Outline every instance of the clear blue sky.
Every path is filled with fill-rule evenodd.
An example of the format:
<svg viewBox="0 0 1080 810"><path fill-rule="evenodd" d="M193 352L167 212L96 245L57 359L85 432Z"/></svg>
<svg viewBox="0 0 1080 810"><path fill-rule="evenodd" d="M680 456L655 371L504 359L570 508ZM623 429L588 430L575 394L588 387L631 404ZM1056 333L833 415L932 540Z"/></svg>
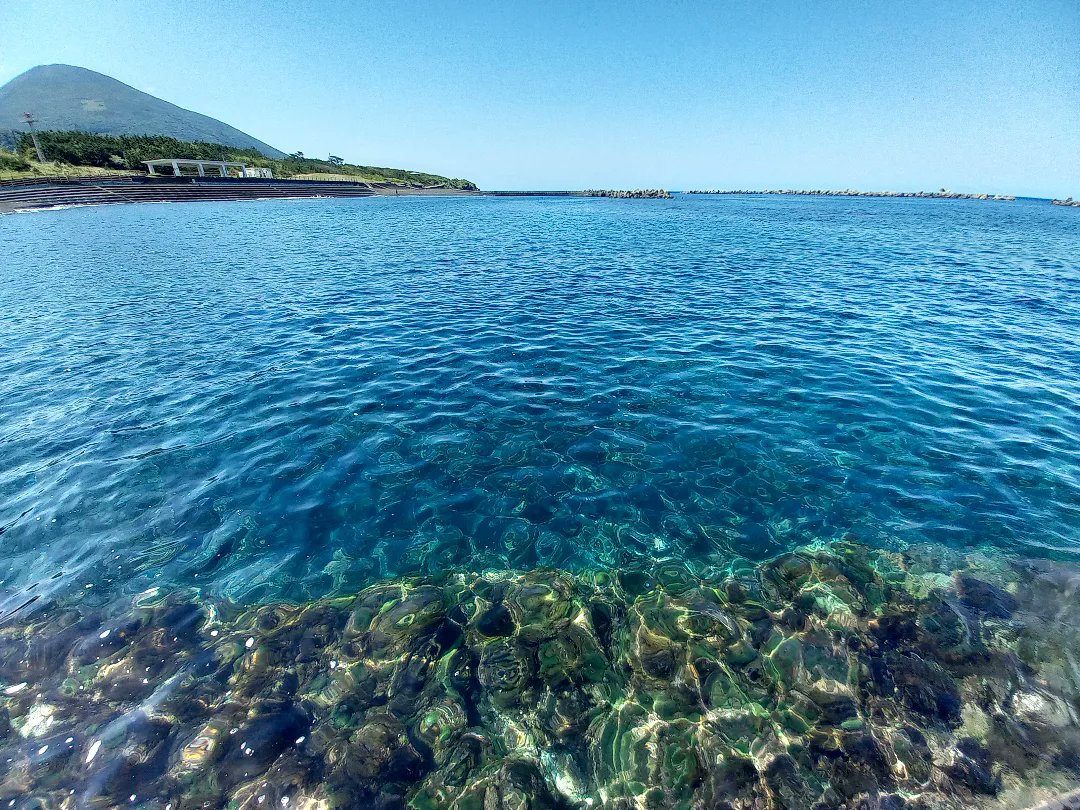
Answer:
<svg viewBox="0 0 1080 810"><path fill-rule="evenodd" d="M323 156L331 152L354 162L423 169L472 179L487 188L638 187L848 187L903 190L937 188L1080 197L1080 0L886 2L882 0L639 2L471 0L459 2L257 2L217 0L148 3L107 0L3 0L0 4L0 84L36 64L60 62L88 67L188 108L217 117L285 150Z"/></svg>

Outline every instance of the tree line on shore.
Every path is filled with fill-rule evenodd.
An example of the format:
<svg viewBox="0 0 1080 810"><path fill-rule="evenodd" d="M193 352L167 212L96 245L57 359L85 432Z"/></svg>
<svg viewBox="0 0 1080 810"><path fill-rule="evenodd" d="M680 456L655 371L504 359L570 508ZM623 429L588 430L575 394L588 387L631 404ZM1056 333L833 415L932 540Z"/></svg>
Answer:
<svg viewBox="0 0 1080 810"><path fill-rule="evenodd" d="M252 148L236 148L208 142L184 141L162 135L107 135L75 131L43 131L36 134L47 159L69 165L118 170L145 170L144 161L168 158L242 162L253 167L270 168L275 177L284 178L308 174L326 174L343 175L365 181L415 184L424 186L443 185L458 189L476 189L475 185L467 180L408 170L350 164L335 156L327 160L312 159L298 152L280 159L270 158ZM17 139L13 153L0 152L0 169L15 171L30 171L33 165L34 145L29 133L21 133Z"/></svg>

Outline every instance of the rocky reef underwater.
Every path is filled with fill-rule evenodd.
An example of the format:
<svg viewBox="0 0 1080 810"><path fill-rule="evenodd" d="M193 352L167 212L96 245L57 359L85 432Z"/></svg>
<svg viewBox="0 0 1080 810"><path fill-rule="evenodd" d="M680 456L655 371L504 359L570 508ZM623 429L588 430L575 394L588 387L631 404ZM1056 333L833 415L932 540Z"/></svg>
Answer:
<svg viewBox="0 0 1080 810"><path fill-rule="evenodd" d="M118 613L56 603L23 617L11 616L0 630L0 807L306 808L739 808L955 808L1031 806L1080 782L1080 566L923 545L892 553L840 540L799 550L759 565L739 559L718 570L663 563L649 570L579 573L553 570L466 572L382 581L350 597L244 607L202 598L196 591L146 592Z"/></svg>

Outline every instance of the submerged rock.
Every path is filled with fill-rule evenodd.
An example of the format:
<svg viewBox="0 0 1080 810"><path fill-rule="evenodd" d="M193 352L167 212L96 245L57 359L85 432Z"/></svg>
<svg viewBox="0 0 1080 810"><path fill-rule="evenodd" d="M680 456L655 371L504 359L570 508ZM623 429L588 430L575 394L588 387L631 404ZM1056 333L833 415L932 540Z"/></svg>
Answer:
<svg viewBox="0 0 1080 810"><path fill-rule="evenodd" d="M1059 784L1080 781L1080 616L1062 595L1076 590L1074 573L997 565L992 573L980 570L980 558L919 548L903 556L843 542L806 548L714 581L671 563L652 570L575 574L549 569L403 578L373 585L352 597L319 600L300 606L210 604L183 594L141 600L117 615L95 615L58 605L0 629L0 800L39 806L478 808L684 808L690 809L992 807L1009 790L1040 780Z"/></svg>
<svg viewBox="0 0 1080 810"><path fill-rule="evenodd" d="M963 604L991 618L1004 619L1010 618L1017 607L1018 603L1015 597L1003 589L990 583L971 576L959 575L956 578L956 588Z"/></svg>

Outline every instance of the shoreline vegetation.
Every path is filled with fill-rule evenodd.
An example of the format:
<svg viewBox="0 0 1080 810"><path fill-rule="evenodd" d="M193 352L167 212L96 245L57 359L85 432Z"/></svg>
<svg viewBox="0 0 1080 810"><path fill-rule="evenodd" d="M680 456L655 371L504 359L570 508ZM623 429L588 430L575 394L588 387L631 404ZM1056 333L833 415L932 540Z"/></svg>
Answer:
<svg viewBox="0 0 1080 810"><path fill-rule="evenodd" d="M346 179L357 182L387 183L428 187L441 186L458 190L476 190L476 185L468 180L409 170L349 164L338 158L323 160L311 158L299 152L280 158L270 158L255 149L236 148L212 143L180 140L166 136L150 135L104 135L75 131L41 131L36 134L48 161L45 165L32 160L34 145L29 133L20 133L14 153L0 150L0 179L30 179L43 176L55 176L65 170L74 175L92 174L102 171L117 173L145 173L145 160L172 158L241 162L253 168L269 168L276 179Z"/></svg>
<svg viewBox="0 0 1080 810"><path fill-rule="evenodd" d="M948 199L960 199L1006 201L1015 201L1015 195L976 194L955 192L944 189L934 192L921 191L917 192L839 190L809 190L777 189L775 190L689 190L682 193L689 194L720 195L784 195L807 196L865 197Z"/></svg>
<svg viewBox="0 0 1080 810"><path fill-rule="evenodd" d="M8 763L0 797L60 806L78 793L82 805L279 807L544 808L863 808L920 810L1027 807L1074 789L1080 779L1079 674L1071 651L1080 641L1080 570L1072 563L1017 559L998 550L919 545L896 553L837 539L757 563L739 558L717 566L659 563L648 568L573 572L558 569L463 571L380 580L357 593L293 604L234 605L190 590L144 592L118 612L55 599L7 617L0 631L0 754Z"/></svg>

